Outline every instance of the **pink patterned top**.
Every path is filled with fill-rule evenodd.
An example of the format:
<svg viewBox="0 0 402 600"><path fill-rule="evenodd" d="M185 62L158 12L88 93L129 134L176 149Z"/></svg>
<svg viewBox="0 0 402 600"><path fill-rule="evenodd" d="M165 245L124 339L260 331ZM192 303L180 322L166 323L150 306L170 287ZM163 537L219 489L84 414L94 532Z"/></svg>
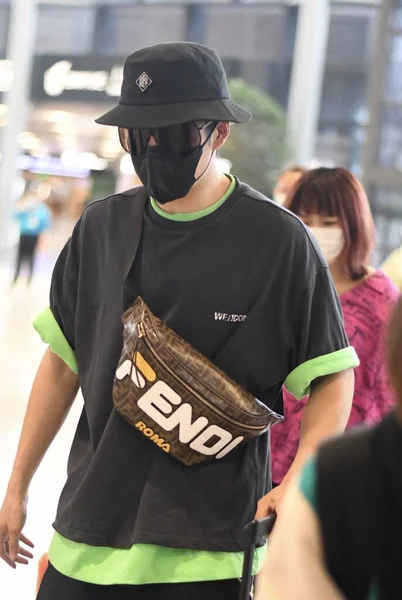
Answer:
<svg viewBox="0 0 402 600"><path fill-rule="evenodd" d="M389 385L385 367L383 346L386 324L390 313L399 296L398 290L383 272L377 270L373 275L357 286L341 295L340 299L344 316L345 328L351 344L355 349L360 360L360 366L355 369L355 389L352 410L348 424L348 428L364 423L371 424L379 422L392 408L394 403L393 393ZM283 387L283 396L285 421L275 426L271 433L272 472L274 483L279 484L292 464L298 448L301 417L302 410L308 398L298 401Z"/></svg>

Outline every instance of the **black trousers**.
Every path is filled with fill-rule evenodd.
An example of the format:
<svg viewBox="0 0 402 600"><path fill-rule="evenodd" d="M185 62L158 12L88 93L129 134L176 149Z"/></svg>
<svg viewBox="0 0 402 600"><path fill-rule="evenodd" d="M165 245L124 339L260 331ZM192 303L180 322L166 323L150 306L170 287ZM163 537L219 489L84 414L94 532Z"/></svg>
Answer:
<svg viewBox="0 0 402 600"><path fill-rule="evenodd" d="M37 600L239 600L240 580L230 580L174 584L161 584L132 586L128 585L120 585L104 586L85 583L65 577L50 564L42 581Z"/></svg>
<svg viewBox="0 0 402 600"><path fill-rule="evenodd" d="M39 239L39 235L21 235L20 237L15 271L14 278L14 282L18 279L22 265L25 263L28 265L29 275L29 280L31 280L33 275L36 252Z"/></svg>

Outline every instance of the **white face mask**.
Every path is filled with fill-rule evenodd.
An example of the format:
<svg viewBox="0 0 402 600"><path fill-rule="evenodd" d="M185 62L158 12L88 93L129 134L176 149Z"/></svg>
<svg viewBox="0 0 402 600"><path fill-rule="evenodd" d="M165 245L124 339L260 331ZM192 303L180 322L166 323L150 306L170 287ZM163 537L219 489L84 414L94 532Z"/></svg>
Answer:
<svg viewBox="0 0 402 600"><path fill-rule="evenodd" d="M285 193L281 192L276 192L278 193L274 194L274 201L278 204L283 206L285 204L287 197L287 196Z"/></svg>
<svg viewBox="0 0 402 600"><path fill-rule="evenodd" d="M345 240L343 230L339 227L309 227L310 231L317 241L320 247L322 253L328 265L331 265L340 255L343 249Z"/></svg>

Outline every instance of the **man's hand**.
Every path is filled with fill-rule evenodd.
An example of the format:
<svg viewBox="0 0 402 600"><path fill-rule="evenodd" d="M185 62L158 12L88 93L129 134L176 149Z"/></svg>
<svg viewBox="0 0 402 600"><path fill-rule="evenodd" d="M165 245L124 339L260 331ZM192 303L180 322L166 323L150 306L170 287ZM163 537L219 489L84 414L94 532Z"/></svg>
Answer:
<svg viewBox="0 0 402 600"><path fill-rule="evenodd" d="M287 491L288 485L284 483L280 485L269 492L269 493L259 500L257 507L257 511L255 517L255 519L259 520L264 518L270 514L275 513L279 514L281 505Z"/></svg>
<svg viewBox="0 0 402 600"><path fill-rule="evenodd" d="M301 427L301 434L298 452L290 469L280 485L261 499L258 503L256 519L264 518L270 513L275 512L280 513L281 504L287 491L288 486L298 474L306 461L316 450L319 445L327 439L344 431L349 417L352 404L354 387L354 374L352 369L324 377L317 381L309 400L303 411Z"/></svg>
<svg viewBox="0 0 402 600"><path fill-rule="evenodd" d="M26 521L26 511L27 499L25 498L7 496L0 511L0 558L4 560L11 568L15 569L18 564L27 565L33 557L32 553L24 547L26 546L32 548L34 547L33 543L25 537L22 531Z"/></svg>
<svg viewBox="0 0 402 600"><path fill-rule="evenodd" d="M63 423L77 394L79 386L78 376L54 353L49 348L45 354L35 379L28 405L14 466L3 505L0 511L0 558L6 562L10 567L15 569L18 564L27 565L33 554L26 548L33 548L32 542L22 533L26 520L26 511L29 486L32 478L50 445Z"/></svg>

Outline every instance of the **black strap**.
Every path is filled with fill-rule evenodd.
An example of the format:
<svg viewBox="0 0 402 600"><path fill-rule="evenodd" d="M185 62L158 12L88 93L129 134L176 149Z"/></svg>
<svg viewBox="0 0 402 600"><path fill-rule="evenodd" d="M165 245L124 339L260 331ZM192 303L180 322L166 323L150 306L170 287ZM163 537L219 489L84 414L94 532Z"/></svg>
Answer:
<svg viewBox="0 0 402 600"><path fill-rule="evenodd" d="M127 221L124 225L125 229L125 239L128 241L124 250L124 281L125 283L130 272L136 257L140 243L143 228L144 212L147 199L147 194L142 186L126 192L127 200L131 204ZM123 298L123 312L125 312L133 302L132 298L124 282ZM141 294L139 289L138 295Z"/></svg>
<svg viewBox="0 0 402 600"><path fill-rule="evenodd" d="M125 249L124 272L125 280L129 273L137 252L142 234L143 224L143 218L145 206L147 199L147 195L143 187L140 186L126 193L127 197L127 202L131 202L129 217L125 225L127 228L127 246Z"/></svg>
<svg viewBox="0 0 402 600"><path fill-rule="evenodd" d="M265 518L260 520L255 520L248 524L244 530L245 550L241 586L239 600L249 600L253 582L253 578L252 574L254 554L257 543L264 537L268 536L272 531L276 518L276 514L272 514Z"/></svg>

